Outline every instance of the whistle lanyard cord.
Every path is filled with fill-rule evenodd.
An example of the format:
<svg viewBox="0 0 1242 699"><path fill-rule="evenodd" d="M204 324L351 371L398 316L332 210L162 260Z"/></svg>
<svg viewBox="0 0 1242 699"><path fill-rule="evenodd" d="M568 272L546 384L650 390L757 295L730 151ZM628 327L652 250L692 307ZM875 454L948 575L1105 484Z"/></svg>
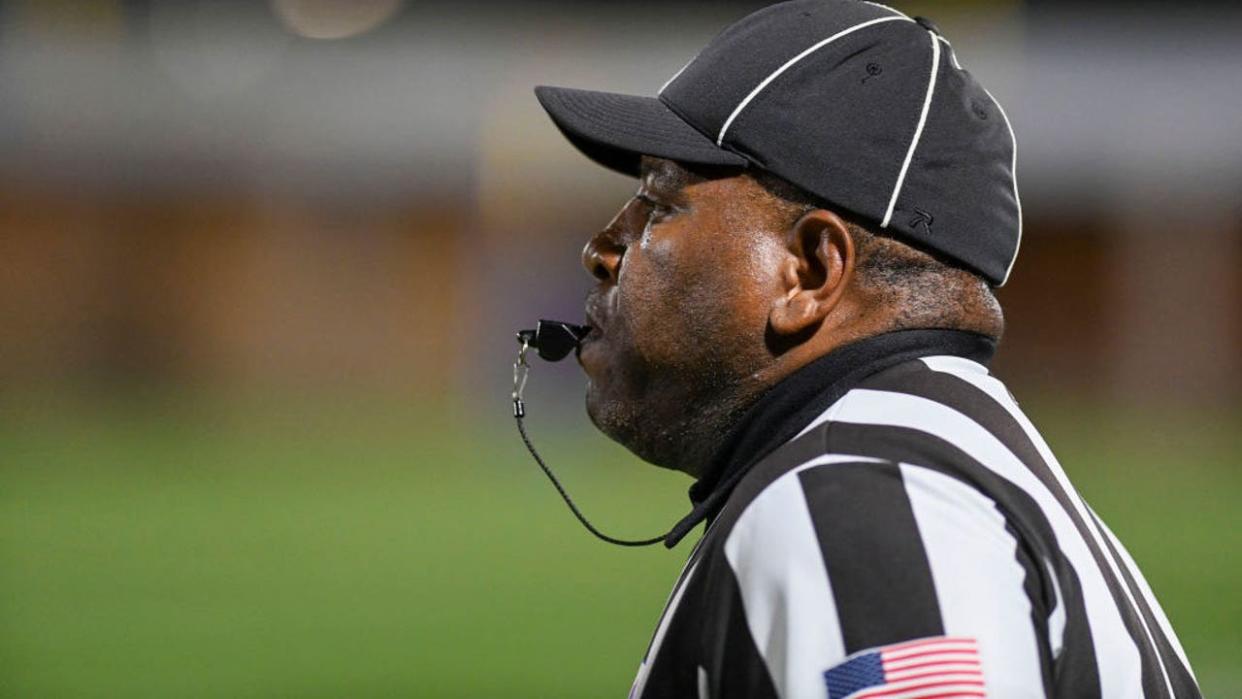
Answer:
<svg viewBox="0 0 1242 699"><path fill-rule="evenodd" d="M618 539L607 535L600 531L588 521L578 508L560 482L546 464L538 453L528 437L524 424L523 414L515 414L516 423L523 442L530 453L574 515L587 530L596 537L606 542L620 546L633 547L639 547L653 545L664 541L666 535L640 540L630 540Z"/></svg>

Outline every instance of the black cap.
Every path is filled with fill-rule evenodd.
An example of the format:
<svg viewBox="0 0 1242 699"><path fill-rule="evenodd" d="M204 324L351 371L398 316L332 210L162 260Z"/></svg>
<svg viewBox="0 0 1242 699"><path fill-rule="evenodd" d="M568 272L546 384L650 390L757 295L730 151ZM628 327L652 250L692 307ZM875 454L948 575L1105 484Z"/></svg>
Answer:
<svg viewBox="0 0 1242 699"><path fill-rule="evenodd" d="M792 0L757 11L724 30L650 98L542 85L534 90L540 102L567 138L588 157L613 170L636 176L642 154L695 164L752 167L766 170L899 238L936 253L999 286L1007 280L1021 240L1021 209L1015 177L1016 145L1006 114L988 92L959 64L950 44L929 20L912 18L885 6L860 0Z"/></svg>

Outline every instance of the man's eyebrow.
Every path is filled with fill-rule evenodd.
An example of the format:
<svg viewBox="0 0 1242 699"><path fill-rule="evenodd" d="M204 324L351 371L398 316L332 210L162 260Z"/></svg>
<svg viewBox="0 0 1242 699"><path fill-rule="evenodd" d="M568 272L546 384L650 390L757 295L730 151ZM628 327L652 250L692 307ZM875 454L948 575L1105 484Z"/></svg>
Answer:
<svg viewBox="0 0 1242 699"><path fill-rule="evenodd" d="M640 180L643 184L650 182L658 183L667 178L669 174L670 164L665 161L644 159L640 169Z"/></svg>
<svg viewBox="0 0 1242 699"><path fill-rule="evenodd" d="M641 189L648 191L653 191L672 196L678 195L689 180L687 171L670 161L664 160L658 160L651 165L643 164L640 175Z"/></svg>

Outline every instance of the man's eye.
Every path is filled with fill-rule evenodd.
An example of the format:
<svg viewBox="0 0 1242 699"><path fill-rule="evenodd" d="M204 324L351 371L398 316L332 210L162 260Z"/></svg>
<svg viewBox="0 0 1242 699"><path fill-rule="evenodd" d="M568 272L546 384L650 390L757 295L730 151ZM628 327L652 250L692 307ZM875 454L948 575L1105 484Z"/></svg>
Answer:
<svg viewBox="0 0 1242 699"><path fill-rule="evenodd" d="M649 211L648 218L654 220L665 218L674 211L673 208L653 199L647 195L641 194L637 198L646 205Z"/></svg>

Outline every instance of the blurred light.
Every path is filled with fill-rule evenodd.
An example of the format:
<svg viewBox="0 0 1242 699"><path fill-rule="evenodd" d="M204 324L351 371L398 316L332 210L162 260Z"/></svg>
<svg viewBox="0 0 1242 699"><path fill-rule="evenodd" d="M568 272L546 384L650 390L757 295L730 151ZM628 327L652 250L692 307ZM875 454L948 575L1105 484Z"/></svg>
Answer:
<svg viewBox="0 0 1242 699"><path fill-rule="evenodd" d="M196 97L212 98L243 93L259 84L277 68L290 38L261 6L242 3L201 2L156 4L150 17L150 36L156 64L180 86Z"/></svg>
<svg viewBox="0 0 1242 699"><path fill-rule="evenodd" d="M339 39L355 36L373 29L392 17L401 6L403 0L272 0L273 9L291 32L304 37L316 39Z"/></svg>

